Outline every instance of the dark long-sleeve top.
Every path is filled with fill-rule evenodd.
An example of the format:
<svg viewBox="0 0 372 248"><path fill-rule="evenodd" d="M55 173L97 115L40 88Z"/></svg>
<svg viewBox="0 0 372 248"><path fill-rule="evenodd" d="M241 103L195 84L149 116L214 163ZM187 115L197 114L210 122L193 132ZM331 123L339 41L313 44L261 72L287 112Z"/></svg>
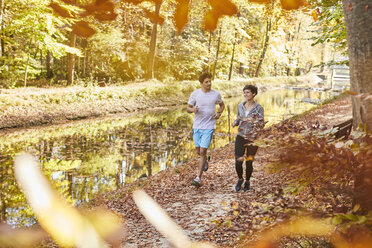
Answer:
<svg viewBox="0 0 372 248"><path fill-rule="evenodd" d="M239 135L251 141L253 141L257 138L259 131L263 128L265 124L264 119L264 110L262 106L256 102L255 103L248 113L247 115L245 106L246 101L243 102L239 104L238 105L237 118L235 121L238 125L238 135ZM254 121L248 120L247 119L247 118L251 118L250 117L254 119Z"/></svg>

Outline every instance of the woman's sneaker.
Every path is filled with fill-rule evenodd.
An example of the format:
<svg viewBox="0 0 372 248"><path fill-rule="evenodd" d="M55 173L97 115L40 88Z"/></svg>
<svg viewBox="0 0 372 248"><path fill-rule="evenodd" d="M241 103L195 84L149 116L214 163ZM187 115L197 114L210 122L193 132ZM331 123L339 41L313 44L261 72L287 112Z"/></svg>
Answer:
<svg viewBox="0 0 372 248"><path fill-rule="evenodd" d="M203 170L206 171L208 170L209 166L210 156L208 156L205 164Z"/></svg>
<svg viewBox="0 0 372 248"><path fill-rule="evenodd" d="M236 192L239 192L241 189L242 184L244 180L243 179L239 179L235 187Z"/></svg>
<svg viewBox="0 0 372 248"><path fill-rule="evenodd" d="M250 188L250 181L246 181L244 185L243 191L245 192L249 190Z"/></svg>

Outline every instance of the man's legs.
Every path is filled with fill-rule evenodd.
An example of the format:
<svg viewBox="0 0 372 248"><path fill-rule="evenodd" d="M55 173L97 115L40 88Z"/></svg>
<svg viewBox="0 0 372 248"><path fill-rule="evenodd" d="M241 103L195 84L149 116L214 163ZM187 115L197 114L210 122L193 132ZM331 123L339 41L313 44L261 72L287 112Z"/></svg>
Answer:
<svg viewBox="0 0 372 248"><path fill-rule="evenodd" d="M199 156L198 166L197 171L197 176L198 177L193 180L193 184L196 186L200 186L200 179L201 179L205 164L207 160L207 150L211 141L214 130L212 129L204 129L199 130L195 129L193 131L193 137L195 145L196 150Z"/></svg>
<svg viewBox="0 0 372 248"><path fill-rule="evenodd" d="M199 149L197 148L198 153L200 157L199 159L198 170L198 177L201 178L207 158L207 150L208 148L199 147Z"/></svg>

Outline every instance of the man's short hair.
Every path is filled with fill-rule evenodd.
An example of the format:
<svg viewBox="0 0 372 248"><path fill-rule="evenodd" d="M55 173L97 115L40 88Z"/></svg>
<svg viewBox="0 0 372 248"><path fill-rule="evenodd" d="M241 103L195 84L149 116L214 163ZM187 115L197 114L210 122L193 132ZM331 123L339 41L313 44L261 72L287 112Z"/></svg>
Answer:
<svg viewBox="0 0 372 248"><path fill-rule="evenodd" d="M250 90L251 92L252 93L256 95L257 95L258 89L256 86L252 85L245 85L244 89L243 87L243 92L246 90Z"/></svg>
<svg viewBox="0 0 372 248"><path fill-rule="evenodd" d="M207 72L203 72L199 77L199 82L202 83L203 83L206 78L208 78L212 79L212 77L211 73Z"/></svg>

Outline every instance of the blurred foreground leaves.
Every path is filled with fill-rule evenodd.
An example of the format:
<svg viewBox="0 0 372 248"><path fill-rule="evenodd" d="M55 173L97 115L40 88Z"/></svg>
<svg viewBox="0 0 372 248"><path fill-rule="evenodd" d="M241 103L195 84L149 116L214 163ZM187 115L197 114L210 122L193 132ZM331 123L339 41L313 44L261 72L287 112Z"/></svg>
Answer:
<svg viewBox="0 0 372 248"><path fill-rule="evenodd" d="M35 159L30 155L25 155L17 156L15 160L15 172L17 180L24 191L28 201L36 215L40 225L45 231L49 233L54 240L62 247L85 247L89 248L108 247L108 243L104 240L109 237L112 243L118 244L117 240L112 238L117 234L122 234L123 230L121 226L120 219L112 213L101 209L97 210L88 211L83 214L79 213L76 208L71 207L62 199L58 196L38 167ZM120 235L116 236L120 239Z"/></svg>
<svg viewBox="0 0 372 248"><path fill-rule="evenodd" d="M53 9L56 14L67 19L74 19L79 20L72 25L73 33L82 37L87 38L95 34L95 30L90 25L87 21L83 21L78 19L91 16L95 18L98 21L111 21L116 19L117 15L115 12L115 6L110 0L97 0L88 5L76 4L75 2L67 0L62 0L64 4L60 4L57 2L53 2L48 6ZM210 8L205 13L203 27L205 31L214 31L217 27L219 19L224 16L232 16L237 15L239 11L237 5L233 2L229 0L207 0ZM176 30L180 33L189 21L189 17L190 5L188 0L176 0L175 10L173 16L173 18ZM293 10L298 9L308 4L305 0L280 0L281 7L285 10ZM143 12L153 23L163 23L166 18L147 9L143 8ZM153 0L149 1L141 0L122 0L125 2L138 5L144 2L152 2L157 5L161 6L164 0ZM269 4L275 2L275 0L249 0L252 2L263 4ZM81 11L70 11L71 6L77 7Z"/></svg>

